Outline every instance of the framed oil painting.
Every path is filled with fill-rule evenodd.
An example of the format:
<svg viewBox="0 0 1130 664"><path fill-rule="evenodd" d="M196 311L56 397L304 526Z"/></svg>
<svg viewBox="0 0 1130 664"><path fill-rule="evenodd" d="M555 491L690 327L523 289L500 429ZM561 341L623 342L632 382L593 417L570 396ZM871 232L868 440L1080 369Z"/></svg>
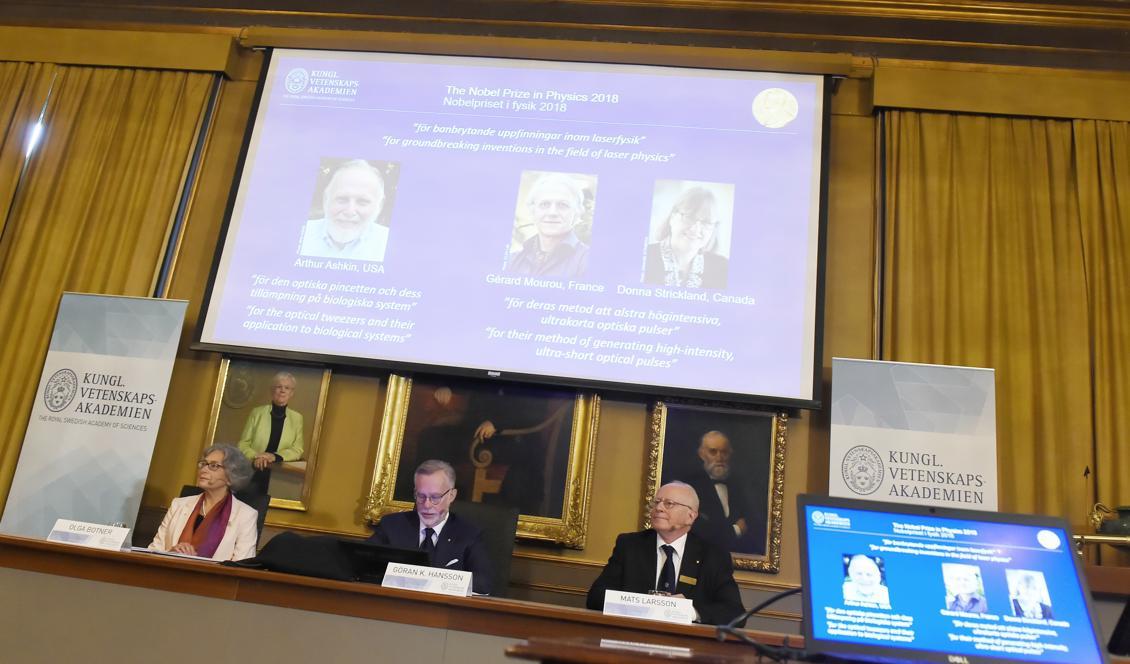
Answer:
<svg viewBox="0 0 1130 664"><path fill-rule="evenodd" d="M660 401L652 405L648 429L648 464L643 505L647 505L662 484L676 480L684 482L695 488L700 500L699 515L691 531L732 552L735 569L775 573L779 572L787 414L674 403ZM646 528L651 526L646 506L642 517Z"/></svg>
<svg viewBox="0 0 1130 664"><path fill-rule="evenodd" d="M366 502L367 517L374 522L386 514L413 508L413 478L416 465L427 459L442 459L456 469L456 485L461 500L519 507L518 538L561 544L573 548L583 548L587 531L595 440L599 419L599 397L574 390L434 377L409 378L393 374L390 378L371 491Z"/></svg>
<svg viewBox="0 0 1130 664"><path fill-rule="evenodd" d="M251 485L243 491L271 495L270 507L305 511L308 507L316 463L324 407L332 370L323 367L279 362L224 357L221 363L207 439L209 444L228 444L238 447L257 466ZM277 420L280 433L271 451L273 420Z"/></svg>

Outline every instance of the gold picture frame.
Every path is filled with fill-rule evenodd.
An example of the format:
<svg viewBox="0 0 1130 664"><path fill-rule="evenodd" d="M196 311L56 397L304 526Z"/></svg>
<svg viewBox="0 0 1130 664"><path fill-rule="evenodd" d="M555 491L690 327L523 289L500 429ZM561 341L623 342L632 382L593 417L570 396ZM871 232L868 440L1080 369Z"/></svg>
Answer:
<svg viewBox="0 0 1130 664"><path fill-rule="evenodd" d="M645 527L650 527L648 505L661 485L672 480L683 481L696 488L700 501L699 517L692 531L731 551L735 569L779 573L788 417L786 413L749 410L658 401L652 405L649 417L647 452L647 471L642 520ZM722 438L726 439L730 452L727 471L708 462L708 448L724 447ZM715 484L724 484L727 490L716 489ZM723 492L728 506L722 507ZM702 441L709 433L709 443Z"/></svg>
<svg viewBox="0 0 1130 664"><path fill-rule="evenodd" d="M411 481L416 464L427 458L441 458L455 466L460 499L518 505L520 512L517 537L583 550L587 535L596 435L599 422L600 397L572 390L431 377L415 379L394 374L390 375L371 488L365 504L365 516L373 523L390 513L413 509ZM497 418L497 431L486 438L473 434Z"/></svg>
<svg viewBox="0 0 1130 664"><path fill-rule="evenodd" d="M269 492L271 496L269 507L300 511L308 510L316 464L325 405L332 371L326 367L272 361L222 357L206 438L206 445L225 443L238 447L240 438L252 409L271 402L271 386L275 375L281 371L295 375L297 386L288 406L303 414L304 451L301 460L281 463L271 469ZM317 385L317 391L307 389L310 384Z"/></svg>

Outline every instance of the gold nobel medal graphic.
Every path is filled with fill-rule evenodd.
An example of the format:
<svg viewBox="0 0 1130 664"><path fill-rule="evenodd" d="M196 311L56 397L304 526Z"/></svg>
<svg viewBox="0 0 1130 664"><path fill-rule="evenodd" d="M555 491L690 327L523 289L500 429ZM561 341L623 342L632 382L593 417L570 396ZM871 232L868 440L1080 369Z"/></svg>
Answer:
<svg viewBox="0 0 1130 664"><path fill-rule="evenodd" d="M762 126L772 129L777 129L785 127L797 117L799 105L795 96L790 92L781 88L767 88L759 93L752 102L752 112L755 118Z"/></svg>

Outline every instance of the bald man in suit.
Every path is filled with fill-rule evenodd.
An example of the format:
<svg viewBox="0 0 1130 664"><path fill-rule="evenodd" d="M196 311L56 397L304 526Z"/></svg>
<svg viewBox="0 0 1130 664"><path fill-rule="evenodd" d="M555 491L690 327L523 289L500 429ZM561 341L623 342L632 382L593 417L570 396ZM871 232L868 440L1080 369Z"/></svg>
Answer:
<svg viewBox="0 0 1130 664"><path fill-rule="evenodd" d="M660 488L651 504L650 512L652 528L644 531L623 534L618 537L608 562L588 592L587 608L599 610L603 608L605 591L610 589L639 593L655 591L691 599L699 622L709 624L725 624L744 613L739 591L733 576L732 561L728 552L689 531L698 514L699 498L692 487L681 482L671 482Z"/></svg>

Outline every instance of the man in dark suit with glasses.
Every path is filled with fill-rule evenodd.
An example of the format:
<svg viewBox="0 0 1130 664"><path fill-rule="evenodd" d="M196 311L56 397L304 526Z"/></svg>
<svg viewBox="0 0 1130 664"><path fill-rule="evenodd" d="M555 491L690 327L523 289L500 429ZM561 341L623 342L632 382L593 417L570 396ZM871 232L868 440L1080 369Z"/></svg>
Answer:
<svg viewBox="0 0 1130 664"><path fill-rule="evenodd" d="M415 507L413 511L390 514L381 519L369 541L373 543L404 548L418 548L428 553L432 567L473 572L472 589L475 594L490 594L492 590L491 567L480 529L449 510L457 494L455 486L455 472L451 464L438 460L426 460L418 466L414 475L414 489Z"/></svg>
<svg viewBox="0 0 1130 664"><path fill-rule="evenodd" d="M587 608L599 610L603 608L605 591L610 589L639 593L658 593L692 599L698 622L709 624L724 624L739 616L744 610L733 574L730 553L689 531L698 516L699 499L694 489L683 482L671 482L660 487L650 507L651 529L618 536L611 557L587 594Z"/></svg>

